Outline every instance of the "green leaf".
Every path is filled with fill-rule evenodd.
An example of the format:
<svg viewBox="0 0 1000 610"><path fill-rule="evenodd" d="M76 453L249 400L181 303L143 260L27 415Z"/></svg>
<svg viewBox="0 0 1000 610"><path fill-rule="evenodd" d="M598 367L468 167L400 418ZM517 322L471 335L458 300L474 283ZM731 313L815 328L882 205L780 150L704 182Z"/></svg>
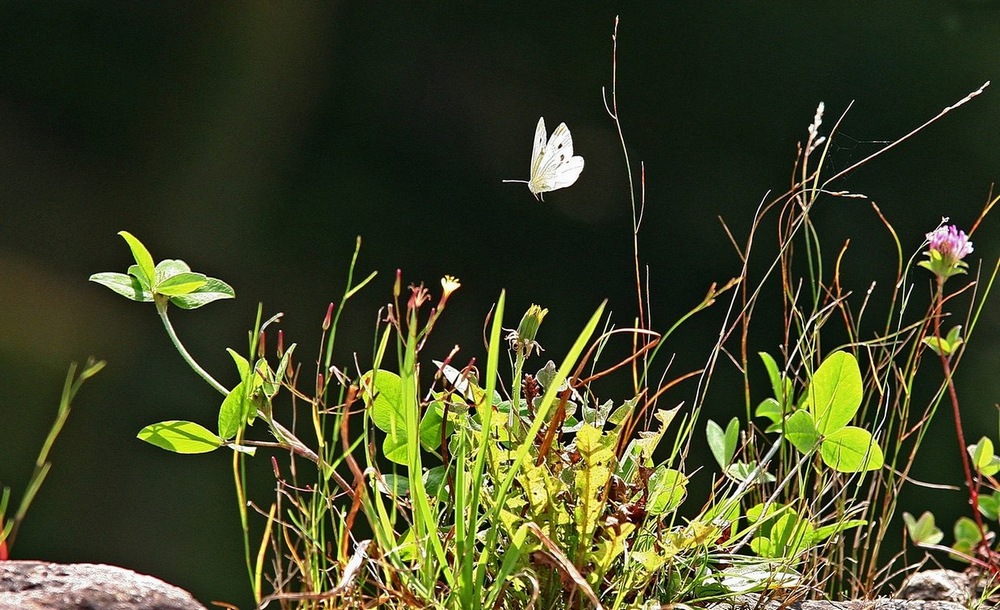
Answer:
<svg viewBox="0 0 1000 610"><path fill-rule="evenodd" d="M199 273L186 272L174 275L158 283L154 289L156 293L168 296L182 296L191 293L206 284L207 279L204 275Z"/></svg>
<svg viewBox="0 0 1000 610"><path fill-rule="evenodd" d="M774 398L779 401L783 399L783 387L781 371L775 359L766 352L757 353L763 362L771 384Z"/></svg>
<svg viewBox="0 0 1000 610"><path fill-rule="evenodd" d="M941 355L948 356L952 355L954 347L944 338L932 337L926 337L921 341L926 345L937 355Z"/></svg>
<svg viewBox="0 0 1000 610"><path fill-rule="evenodd" d="M783 432L784 436L801 452L805 454L809 453L814 450L820 439L820 435L815 426L812 415L808 412L804 410L800 410L793 413L784 423Z"/></svg>
<svg viewBox="0 0 1000 610"><path fill-rule="evenodd" d="M171 297L170 301L174 304L182 309L188 310L195 309L217 300L235 298L235 292L231 286L218 279L208 277L202 286L184 295Z"/></svg>
<svg viewBox="0 0 1000 610"><path fill-rule="evenodd" d="M250 369L250 364L244 357L234 350L230 348L226 348L226 350L230 355L234 361L238 370L239 376L241 380L247 379Z"/></svg>
<svg viewBox="0 0 1000 610"><path fill-rule="evenodd" d="M774 398L767 398L759 403L755 411L755 417L764 417L770 420L772 424L780 422L784 415L784 413L779 402Z"/></svg>
<svg viewBox="0 0 1000 610"><path fill-rule="evenodd" d="M953 529L953 533L955 538L955 542L952 548L956 551L967 556L973 555L975 551L982 539L981 533L975 521L968 517L960 517L956 522ZM956 554L951 554L953 558L968 562L968 560L961 556Z"/></svg>
<svg viewBox="0 0 1000 610"><path fill-rule="evenodd" d="M854 473L879 469L884 463L883 453L868 431L854 426L845 426L824 437L821 447L821 453L824 463L838 472L847 473Z"/></svg>
<svg viewBox="0 0 1000 610"><path fill-rule="evenodd" d="M150 288L154 285L155 275L155 267L153 259L151 255L143 244L135 237L127 231L121 231L117 234L125 239L128 244L136 262L136 266L135 271L137 279L142 283L144 288Z"/></svg>
<svg viewBox="0 0 1000 610"><path fill-rule="evenodd" d="M858 411L863 397L863 385L859 367L853 355L843 351L837 351L826 358L810 380L807 391L807 408L814 418L816 429L825 436L846 426Z"/></svg>
<svg viewBox="0 0 1000 610"><path fill-rule="evenodd" d="M613 433L603 434L601 430L585 423L576 434L576 447L582 457L575 475L575 485L577 493L576 520L577 528L581 538L588 546L597 522L604 509L605 488L609 482L615 457L614 449L618 435Z"/></svg>
<svg viewBox="0 0 1000 610"><path fill-rule="evenodd" d="M686 496L686 485L688 480L686 476L677 470L670 469L661 464L654 471L650 476L648 484L648 491L647 512L652 515L660 515L675 510L683 501Z"/></svg>
<svg viewBox="0 0 1000 610"><path fill-rule="evenodd" d="M653 463L652 458L653 454L664 435L667 428L674 418L680 407L676 407L672 409L660 409L654 412L654 418L660 421L660 425L657 430L642 431L638 432L638 438L633 438L626 448L619 470L619 474L625 481L630 483L634 481L634 477L638 466L652 467Z"/></svg>
<svg viewBox="0 0 1000 610"><path fill-rule="evenodd" d="M936 526L933 514L925 511L918 519L914 519L911 513L903 512L903 518L906 528L911 540L918 545L928 544L929 545L936 545L943 539L944 535L942 531Z"/></svg>
<svg viewBox="0 0 1000 610"><path fill-rule="evenodd" d="M725 431L716 423L712 420L708 421L706 427L706 435L709 446L712 453L720 467L724 470L730 465L735 454L736 447L738 440L739 424L738 419L734 418L730 420Z"/></svg>
<svg viewBox="0 0 1000 610"><path fill-rule="evenodd" d="M297 344L293 343L283 354L275 371L271 379L274 386L267 391L268 398L273 398L277 393L281 385L282 380L285 378L289 366L291 362L291 358Z"/></svg>
<svg viewBox="0 0 1000 610"><path fill-rule="evenodd" d="M157 264L155 268L154 283L154 288L161 283L172 277L186 273L190 273L191 269L187 263L182 260L174 259L164 259Z"/></svg>
<svg viewBox="0 0 1000 610"><path fill-rule="evenodd" d="M992 521L996 521L1000 516L1000 493L994 491L992 494L979 496L979 510L986 518Z"/></svg>
<svg viewBox="0 0 1000 610"><path fill-rule="evenodd" d="M154 300L152 292L144 289L140 280L133 276L114 272L104 272L91 275L89 280L102 285L131 300L139 302L151 302Z"/></svg>
<svg viewBox="0 0 1000 610"><path fill-rule="evenodd" d="M419 430L420 441L422 446L429 451L440 452L442 441L442 426L444 407L444 403L440 401L432 401L421 419ZM451 435L455 427L453 422L449 421L445 428L445 440Z"/></svg>
<svg viewBox="0 0 1000 610"><path fill-rule="evenodd" d="M229 393L223 401L219 411L218 424L219 436L227 440L235 437L240 428L246 421L246 417L250 410L247 404L249 399L245 380L241 381Z"/></svg>
<svg viewBox="0 0 1000 610"><path fill-rule="evenodd" d="M166 450L182 454L196 454L210 452L223 445L222 439L204 427L194 422L171 420L149 425L140 430L137 437L144 441Z"/></svg>
<svg viewBox="0 0 1000 610"><path fill-rule="evenodd" d="M362 396L367 408L366 411L376 426L387 435L383 443L383 452L386 458L398 464L407 465L405 416L401 399L402 383L399 375L389 371L380 370L366 372L361 379Z"/></svg>
<svg viewBox="0 0 1000 610"><path fill-rule="evenodd" d="M967 449L972 459L973 465L977 471L986 476L992 476L1000 471L1000 457L994 456L994 447L992 441L988 438L984 436L978 441L976 445L971 445Z"/></svg>

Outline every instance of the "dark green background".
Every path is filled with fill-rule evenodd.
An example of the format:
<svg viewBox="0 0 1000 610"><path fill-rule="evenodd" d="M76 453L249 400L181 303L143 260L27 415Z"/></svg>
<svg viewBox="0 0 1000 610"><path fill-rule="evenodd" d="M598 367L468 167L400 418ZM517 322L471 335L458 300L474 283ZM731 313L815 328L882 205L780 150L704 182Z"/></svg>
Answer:
<svg viewBox="0 0 1000 610"><path fill-rule="evenodd" d="M17 540L16 557L116 563L182 585L200 599L249 604L228 454L176 457L134 439L142 425L174 417L212 424L219 399L174 354L151 307L130 303L85 280L93 271L123 271L131 258L116 232L126 228L145 242L156 258L182 258L198 270L231 282L239 298L173 317L192 354L227 385L236 379L224 347L244 349L257 304L288 314L283 326L308 361L318 349L318 327L328 302L339 299L356 235L364 236L360 268L381 273L345 315L338 363L349 366L351 350L369 351L377 308L388 299L394 270L435 287L443 273L458 275L463 282L429 349L441 355L458 342L466 357L481 356L481 323L501 288L508 289L511 322L533 301L551 309L539 339L553 358L561 354L601 300L608 297L618 325L628 325L635 310L626 176L614 127L604 111L601 88L611 84L613 10L577 4L478 7L286 3L4 3L0 7L0 477L19 494L54 413L67 364L93 354L110 362L86 388L52 456L54 468ZM721 214L741 239L760 200L788 187L795 151L820 101L826 102L828 127L855 100L828 162L843 169L1000 74L1000 3L967 1L888 3L675 3L621 12L618 104L633 161L646 163L648 208L640 244L649 269L656 326L662 330L700 299L709 284L736 275L739 265L716 218ZM911 253L943 215L968 228L1000 172L1000 81L980 98L835 185L877 201ZM831 257L848 235L853 240L845 262L849 286L861 293L879 279L874 299L887 296L894 266L892 245L864 199L829 200L817 212ZM531 136L541 114L550 128L565 120L587 165L578 183L536 203L523 185L500 183L505 178L527 178ZM997 432L999 314L990 306L959 379L970 438ZM717 307L672 339L676 373L701 366L724 313ZM958 484L959 470L950 423L940 416L921 462L925 479ZM724 365L708 403L708 415L720 421L742 411L736 375ZM928 506L962 512L961 493L937 492L903 507L916 513ZM989 268L998 256L993 218L974 239ZM272 483L264 456L256 498L266 503ZM693 384L666 395L664 407L691 401ZM917 277L915 316L926 303L926 277ZM774 326L781 315L776 307L756 314ZM756 349L773 349L779 338L764 333Z"/></svg>

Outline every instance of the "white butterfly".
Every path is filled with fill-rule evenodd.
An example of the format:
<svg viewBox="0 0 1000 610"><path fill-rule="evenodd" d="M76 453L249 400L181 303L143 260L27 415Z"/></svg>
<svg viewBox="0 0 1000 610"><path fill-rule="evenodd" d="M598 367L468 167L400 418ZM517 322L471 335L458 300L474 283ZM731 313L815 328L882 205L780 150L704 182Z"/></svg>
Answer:
<svg viewBox="0 0 1000 610"><path fill-rule="evenodd" d="M502 182L513 182L526 183L531 193L538 199L543 199L542 193L570 186L576 182L584 166L584 159L579 156L573 156L573 146L570 132L564 123L560 123L553 132L551 137L546 141L546 130L543 116L537 124L533 145L529 180L506 180Z"/></svg>

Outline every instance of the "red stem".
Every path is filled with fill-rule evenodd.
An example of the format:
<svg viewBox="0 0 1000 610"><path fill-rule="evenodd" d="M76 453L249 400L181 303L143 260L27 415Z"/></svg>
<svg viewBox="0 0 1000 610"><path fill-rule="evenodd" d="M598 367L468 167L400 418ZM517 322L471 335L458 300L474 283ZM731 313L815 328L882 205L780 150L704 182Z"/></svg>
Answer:
<svg viewBox="0 0 1000 610"><path fill-rule="evenodd" d="M945 354L940 330L943 301L943 285L946 278L939 276L938 279L935 309L933 313L934 325L934 331L938 347L937 351L940 357L952 407L954 421L966 482L970 495L970 501L975 522L979 530L981 538L981 544L987 544L986 537L986 531L979 508L979 496L978 487L973 478L968 452L961 421L959 403L950 365L950 355Z"/></svg>

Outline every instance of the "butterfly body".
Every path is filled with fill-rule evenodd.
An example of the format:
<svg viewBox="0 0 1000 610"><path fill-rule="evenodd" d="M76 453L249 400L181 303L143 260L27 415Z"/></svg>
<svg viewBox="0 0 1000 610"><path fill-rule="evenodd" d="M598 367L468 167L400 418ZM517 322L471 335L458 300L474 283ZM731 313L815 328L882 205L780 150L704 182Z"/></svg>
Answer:
<svg viewBox="0 0 1000 610"><path fill-rule="evenodd" d="M584 158L573 155L573 147L571 133L564 123L560 123L552 133L551 137L547 137L544 118L540 118L537 125L533 144L529 179L525 181L517 180L507 180L503 182L522 182L527 184L530 192L538 199L542 199L542 193L570 186L576 182L584 166Z"/></svg>

